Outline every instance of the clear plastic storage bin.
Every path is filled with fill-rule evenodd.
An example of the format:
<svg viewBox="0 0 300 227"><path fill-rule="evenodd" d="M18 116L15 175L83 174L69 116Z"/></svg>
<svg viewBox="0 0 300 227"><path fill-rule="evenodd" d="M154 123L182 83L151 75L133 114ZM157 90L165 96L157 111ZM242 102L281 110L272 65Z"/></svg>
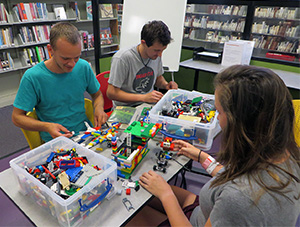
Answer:
<svg viewBox="0 0 300 227"><path fill-rule="evenodd" d="M188 91L180 89L173 89L168 91L158 103L150 110L149 114L150 122L153 123L160 123L164 124L164 129L168 134L176 136L184 136L188 135L187 139L191 136L198 138L192 141L191 139L193 145L201 149L205 150L209 150L212 145L213 139L221 130L217 117L218 113L217 112L211 122L205 123L198 123L191 121L161 115L162 108L171 108L172 104L172 101L180 101L184 102L189 99L190 101L194 98L202 96L202 97L214 100L214 95L206 94L195 91Z"/></svg>
<svg viewBox="0 0 300 227"><path fill-rule="evenodd" d="M115 162L80 145L65 137L58 137L10 161L10 165L20 185L21 193L30 197L40 206L47 210L52 215L57 218L58 222L61 226L76 226L82 223L83 219L88 217L89 213L97 207L101 201L104 202L110 202L103 199L111 198L115 193L115 186L117 178L117 167ZM90 165L96 165L103 170L99 175L93 176L91 181L89 182L73 195L66 199L57 194L25 170L25 166L29 167L33 167L45 162L49 156L51 152L56 151L59 149L71 149L76 147L76 152L81 156L86 156Z"/></svg>

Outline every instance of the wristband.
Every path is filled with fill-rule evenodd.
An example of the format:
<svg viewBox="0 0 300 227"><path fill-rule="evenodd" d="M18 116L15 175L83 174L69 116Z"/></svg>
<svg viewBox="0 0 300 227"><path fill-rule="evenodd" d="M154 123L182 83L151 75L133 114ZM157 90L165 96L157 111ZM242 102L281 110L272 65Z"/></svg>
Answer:
<svg viewBox="0 0 300 227"><path fill-rule="evenodd" d="M200 150L198 156L198 161L200 164L200 157L202 150Z"/></svg>
<svg viewBox="0 0 300 227"><path fill-rule="evenodd" d="M214 170L219 164L220 163L215 161L211 163L206 170L207 173L211 175L211 174Z"/></svg>
<svg viewBox="0 0 300 227"><path fill-rule="evenodd" d="M212 162L215 162L215 160L212 156L208 156L206 160L202 163L202 167L206 170Z"/></svg>

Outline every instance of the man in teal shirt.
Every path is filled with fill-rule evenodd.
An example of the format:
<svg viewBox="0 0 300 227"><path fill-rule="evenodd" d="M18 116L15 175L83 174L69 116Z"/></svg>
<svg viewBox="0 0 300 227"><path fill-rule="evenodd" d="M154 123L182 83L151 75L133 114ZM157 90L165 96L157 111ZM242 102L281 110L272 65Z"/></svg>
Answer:
<svg viewBox="0 0 300 227"><path fill-rule="evenodd" d="M103 106L104 103L101 91L99 90L100 86L88 62L80 58L81 52L81 44L80 35L76 27L69 23L57 23L51 30L50 35L50 43L47 47L53 57L48 60L44 61L26 71L22 78L16 98L14 102L14 107L12 117L13 123L17 126L27 130L40 131L42 139L46 142L56 137L61 136L71 137L73 131L78 132L86 129L83 121L88 121L85 114L84 101L84 92L87 91L91 96L93 100L95 126L100 126L106 121L108 117L104 111ZM33 110L35 108L39 121L26 116L26 113Z"/></svg>

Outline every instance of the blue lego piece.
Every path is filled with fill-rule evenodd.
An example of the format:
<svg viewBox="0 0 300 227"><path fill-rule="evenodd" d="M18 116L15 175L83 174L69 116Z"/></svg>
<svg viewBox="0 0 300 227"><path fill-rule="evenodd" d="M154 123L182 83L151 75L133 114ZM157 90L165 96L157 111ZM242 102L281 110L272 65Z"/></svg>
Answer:
<svg viewBox="0 0 300 227"><path fill-rule="evenodd" d="M55 153L56 152L51 152L51 153L47 159L46 162L49 163L53 160Z"/></svg>
<svg viewBox="0 0 300 227"><path fill-rule="evenodd" d="M125 175L120 171L122 170L117 170L117 176L124 178L125 178Z"/></svg>
<svg viewBox="0 0 300 227"><path fill-rule="evenodd" d="M76 168L72 168L68 169L65 171L68 176L69 176L69 180L72 182L76 182L76 181L80 176L82 173L81 171L83 167L74 167Z"/></svg>

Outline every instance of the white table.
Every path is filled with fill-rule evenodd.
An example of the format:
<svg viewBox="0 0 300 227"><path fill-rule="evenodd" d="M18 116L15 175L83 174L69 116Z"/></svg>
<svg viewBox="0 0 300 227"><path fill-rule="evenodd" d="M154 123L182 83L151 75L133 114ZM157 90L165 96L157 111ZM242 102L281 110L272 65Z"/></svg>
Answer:
<svg viewBox="0 0 300 227"><path fill-rule="evenodd" d="M226 68L220 64L213 63L199 60L187 59L189 60L184 61L180 63L180 66L185 68L194 69L195 71L194 86L193 90L197 90L198 81L199 77L199 71L201 71L213 73L218 73L222 70ZM300 70L299 68L299 73L290 72L281 70L273 69L270 70L274 71L283 80L287 87L295 89L300 89Z"/></svg>
<svg viewBox="0 0 300 227"><path fill-rule="evenodd" d="M102 204L93 211L83 222L83 226L120 226L132 218L137 212L152 196L150 193L141 187L138 191L131 189L131 195L126 195L124 188L122 186L122 181L118 180L115 189L123 191L121 195L116 195L109 200L104 200ZM14 202L36 226L58 226L58 222L53 216L42 209L28 197L22 195L19 191L19 186L11 168L10 168L0 173L0 185L2 189ZM137 180L141 174L152 169L156 162L156 152L160 151L160 147L156 145L158 141L150 140L148 144L150 149L148 153L134 171L132 175L132 180ZM158 171L157 173L163 176L164 179L168 181L182 169L182 166L172 160L169 160L166 174ZM123 198L127 198L131 203L134 208L128 211L122 202ZM176 157L177 161L184 165L190 160L184 156ZM98 153L110 158L111 158L111 149L106 149ZM92 149L95 150L96 146Z"/></svg>

